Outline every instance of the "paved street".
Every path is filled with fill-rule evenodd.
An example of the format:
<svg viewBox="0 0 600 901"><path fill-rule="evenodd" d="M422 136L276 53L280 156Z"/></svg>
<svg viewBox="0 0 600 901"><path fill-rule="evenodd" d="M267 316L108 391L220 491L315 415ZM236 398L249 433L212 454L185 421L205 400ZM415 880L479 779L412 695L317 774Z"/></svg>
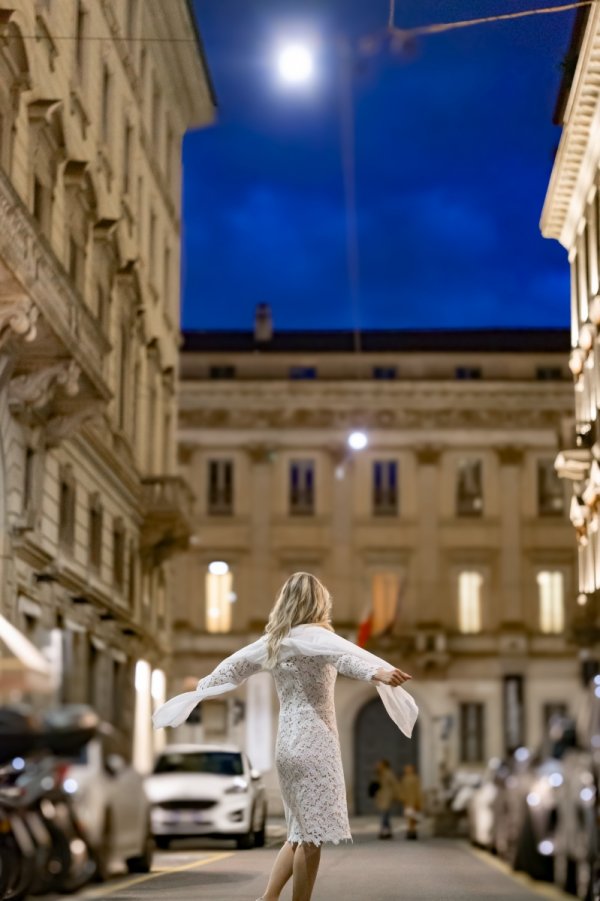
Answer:
<svg viewBox="0 0 600 901"><path fill-rule="evenodd" d="M507 874L494 859L471 850L466 843L439 839L429 839L416 843L407 843L400 838L385 843L377 841L374 822L362 822L354 829L355 845L325 849L315 901L402 901L485 901L533 901L542 897L558 899L567 898L552 887L535 885L525 878ZM277 842L272 842L272 847L246 852L232 851L224 844L202 849L178 849L157 855L155 871L151 875L116 879L104 886L94 887L75 897L84 901L99 901L104 898L116 901L150 901L163 898L172 901L255 901L264 889L266 876L277 851ZM284 898L292 898L289 888Z"/></svg>

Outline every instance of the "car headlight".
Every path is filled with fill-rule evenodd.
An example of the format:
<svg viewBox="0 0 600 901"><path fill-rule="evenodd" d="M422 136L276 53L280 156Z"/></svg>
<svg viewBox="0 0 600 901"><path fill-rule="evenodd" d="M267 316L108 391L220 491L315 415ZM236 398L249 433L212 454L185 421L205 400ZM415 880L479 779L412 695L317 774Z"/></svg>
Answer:
<svg viewBox="0 0 600 901"><path fill-rule="evenodd" d="M246 780L241 778L237 778L225 791L225 794L233 794L246 793L248 790L248 784Z"/></svg>

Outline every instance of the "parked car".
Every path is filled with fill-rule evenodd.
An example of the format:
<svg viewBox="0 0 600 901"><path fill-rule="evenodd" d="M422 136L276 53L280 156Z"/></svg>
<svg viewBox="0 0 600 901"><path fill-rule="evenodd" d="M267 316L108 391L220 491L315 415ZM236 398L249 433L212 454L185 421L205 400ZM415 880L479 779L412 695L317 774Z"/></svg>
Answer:
<svg viewBox="0 0 600 901"><path fill-rule="evenodd" d="M76 755L66 759L63 780L64 789L72 794L76 813L96 854L100 879L106 878L114 869L126 865L130 872L150 872L154 848L150 819L150 806L145 792L143 777L128 763L123 751L123 740L109 724L101 724L97 733Z"/></svg>
<svg viewBox="0 0 600 901"><path fill-rule="evenodd" d="M240 849L264 845L267 810L265 791L260 774L252 768L246 754L234 746L200 745L173 745L167 747L157 758L153 774L146 779L146 791L151 804L151 820L153 833L157 846L165 849L174 838L201 836L234 839Z"/></svg>
<svg viewBox="0 0 600 901"><path fill-rule="evenodd" d="M554 858L554 881L560 888L573 892L578 898L587 900L600 897L600 865L598 861L600 854L599 827L600 815L599 797L600 775L600 675L591 685L576 721L577 745L565 751L562 761L564 780L558 794L558 822Z"/></svg>

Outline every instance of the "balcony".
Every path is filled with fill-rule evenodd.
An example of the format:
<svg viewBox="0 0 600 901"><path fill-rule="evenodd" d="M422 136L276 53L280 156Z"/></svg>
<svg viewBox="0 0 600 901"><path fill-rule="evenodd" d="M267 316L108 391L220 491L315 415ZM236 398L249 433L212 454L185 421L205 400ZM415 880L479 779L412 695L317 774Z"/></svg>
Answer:
<svg viewBox="0 0 600 901"><path fill-rule="evenodd" d="M141 532L141 548L143 554L152 558L155 563L160 562L178 551L186 550L193 527L193 516L194 496L184 479L178 476L158 476L142 479L144 515Z"/></svg>
<svg viewBox="0 0 600 901"><path fill-rule="evenodd" d="M0 169L0 213L3 223L0 239L0 348L11 357L10 403L14 415L45 429L47 445L58 443L92 417L100 414L111 395L103 374L104 361L110 345L47 241L4 173Z"/></svg>

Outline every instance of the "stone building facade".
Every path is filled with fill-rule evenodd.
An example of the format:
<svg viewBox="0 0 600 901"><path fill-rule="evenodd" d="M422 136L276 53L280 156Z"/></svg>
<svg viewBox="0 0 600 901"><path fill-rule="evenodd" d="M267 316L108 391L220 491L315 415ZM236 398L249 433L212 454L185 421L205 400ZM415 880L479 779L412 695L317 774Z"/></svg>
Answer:
<svg viewBox="0 0 600 901"><path fill-rule="evenodd" d="M562 133L553 168L541 220L542 234L558 241L566 249L571 270L571 348L569 363L574 382L576 426L572 441L556 461L558 470L573 486L570 515L578 543L580 606L578 628L578 640L589 656L589 675L600 666L600 542L598 538L600 522L600 440L599 425L600 387L600 150L600 85L597 78L597 67L600 56L600 10L595 5L578 11L556 111L556 123L562 125Z"/></svg>
<svg viewBox="0 0 600 901"><path fill-rule="evenodd" d="M169 645L170 558L189 533L192 497L177 472L175 444L179 319L181 143L185 129L210 124L215 109L211 83L190 9L184 0L170 0L168 17L160 0L11 0L0 7L0 610L51 656L57 669L59 699L89 702L130 735L137 700L139 723L146 723L151 691L159 698L164 690L161 666ZM147 765L151 740L145 724L136 739L136 760Z"/></svg>
<svg viewBox="0 0 600 901"><path fill-rule="evenodd" d="M371 619L370 649L414 675L411 689L422 710L414 742L407 742L387 718L371 686L338 679L338 717L349 795L356 811L368 810L367 785L374 760L385 755L399 768L407 760L416 763L428 788L437 784L441 767L481 767L489 757L519 745L539 743L551 712L575 707L579 690L577 651L568 639L576 601L575 549L568 518L566 488L554 471L554 459L573 423L566 332L464 333L368 333L362 336L362 354L353 353L353 336L343 333L274 333L264 325L264 310L255 333L187 333L181 367L179 438L181 467L198 500L191 550L179 559L171 691L189 688L221 658L260 634L279 586L293 570L312 570L333 592L335 629L354 640L360 623ZM203 704L199 715L178 731L181 738L228 738L245 743L256 767L271 769L277 709L268 675L254 677L233 697ZM365 449L352 451L346 440L357 429L369 438Z"/></svg>

